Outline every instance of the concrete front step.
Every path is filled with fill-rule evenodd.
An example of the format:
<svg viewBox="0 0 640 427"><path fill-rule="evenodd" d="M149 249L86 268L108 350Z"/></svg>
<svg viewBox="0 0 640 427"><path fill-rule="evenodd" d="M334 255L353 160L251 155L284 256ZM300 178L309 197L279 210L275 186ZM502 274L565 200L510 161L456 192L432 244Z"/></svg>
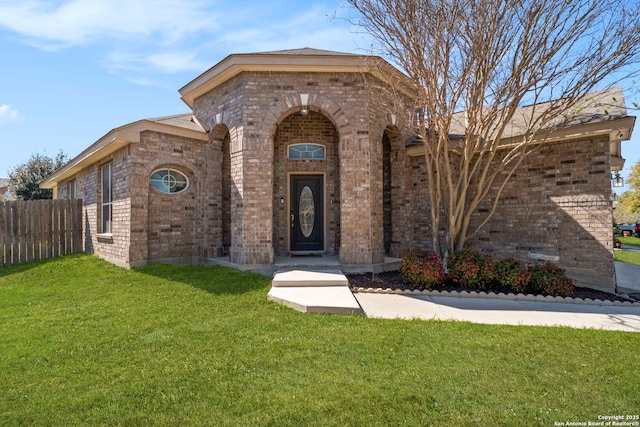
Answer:
<svg viewBox="0 0 640 427"><path fill-rule="evenodd" d="M348 287L342 286L325 286L321 287L272 287L268 295L268 299L306 313L315 313L336 314L351 315L364 313L362 309Z"/></svg>
<svg viewBox="0 0 640 427"><path fill-rule="evenodd" d="M280 271L275 274L272 283L272 287L268 295L268 299L306 313L321 313L353 315L363 313L362 309L350 290L347 279L341 271L323 271L292 270L288 271Z"/></svg>
<svg viewBox="0 0 640 427"><path fill-rule="evenodd" d="M348 280L341 271L337 270L315 271L295 269L297 270L280 271L275 274L272 283L272 287L328 287L341 286L348 287Z"/></svg>

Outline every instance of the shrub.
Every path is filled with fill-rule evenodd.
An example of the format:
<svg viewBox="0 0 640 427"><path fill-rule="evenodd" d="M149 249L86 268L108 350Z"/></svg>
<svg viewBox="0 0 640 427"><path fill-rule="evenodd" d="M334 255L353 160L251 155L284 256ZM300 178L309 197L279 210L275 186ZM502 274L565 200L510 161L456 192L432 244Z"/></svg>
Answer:
<svg viewBox="0 0 640 427"><path fill-rule="evenodd" d="M414 250L405 256L401 264L399 271L403 279L407 282L411 284L414 289L419 288L430 289L444 282L445 276L444 265L438 254L434 252L427 252L418 250Z"/></svg>
<svg viewBox="0 0 640 427"><path fill-rule="evenodd" d="M618 238L614 237L614 247L620 249L622 246L622 241Z"/></svg>
<svg viewBox="0 0 640 427"><path fill-rule="evenodd" d="M447 263L449 277L453 282L457 283L466 288L473 289L484 289L491 284L494 277L494 263L490 257L477 252L469 251L458 251L451 256Z"/></svg>
<svg viewBox="0 0 640 427"><path fill-rule="evenodd" d="M524 293L528 291L531 278L531 274L522 263L512 258L507 258L495 263L494 277L497 284L502 287L507 288L519 293Z"/></svg>
<svg viewBox="0 0 640 427"><path fill-rule="evenodd" d="M544 262L534 265L529 268L531 275L530 286L531 290L537 293L547 294L555 296L572 296L574 293L574 281L566 276L565 270L550 262Z"/></svg>

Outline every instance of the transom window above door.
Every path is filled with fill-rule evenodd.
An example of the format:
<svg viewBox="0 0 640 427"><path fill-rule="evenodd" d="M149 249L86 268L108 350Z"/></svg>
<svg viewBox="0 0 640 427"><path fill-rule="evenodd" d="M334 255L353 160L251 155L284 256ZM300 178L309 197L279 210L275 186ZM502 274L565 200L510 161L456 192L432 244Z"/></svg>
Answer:
<svg viewBox="0 0 640 427"><path fill-rule="evenodd" d="M296 144L288 146L288 159L309 159L324 160L326 157L325 146L318 144L306 143L308 144Z"/></svg>

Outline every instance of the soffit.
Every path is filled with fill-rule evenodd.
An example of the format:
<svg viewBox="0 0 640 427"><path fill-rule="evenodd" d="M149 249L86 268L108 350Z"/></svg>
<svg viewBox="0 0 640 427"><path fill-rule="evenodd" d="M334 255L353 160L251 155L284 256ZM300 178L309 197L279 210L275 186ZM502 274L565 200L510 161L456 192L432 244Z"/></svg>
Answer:
<svg viewBox="0 0 640 427"><path fill-rule="evenodd" d="M152 119L144 119L112 130L86 149L81 153L40 183L40 187L52 189L61 182L70 178L81 170L132 143L140 142L140 134L145 131L151 131L204 141L208 141L208 135L189 113L184 115L169 116Z"/></svg>
<svg viewBox="0 0 640 427"><path fill-rule="evenodd" d="M195 99L205 94L235 76L243 72L270 72L355 73L368 72L378 77L388 75L382 81L393 81L398 83L401 90L411 96L415 95L407 77L390 64L379 57L352 54L304 48L291 50L246 54L234 54L230 55L183 87L179 91L182 99L189 107L193 108Z"/></svg>

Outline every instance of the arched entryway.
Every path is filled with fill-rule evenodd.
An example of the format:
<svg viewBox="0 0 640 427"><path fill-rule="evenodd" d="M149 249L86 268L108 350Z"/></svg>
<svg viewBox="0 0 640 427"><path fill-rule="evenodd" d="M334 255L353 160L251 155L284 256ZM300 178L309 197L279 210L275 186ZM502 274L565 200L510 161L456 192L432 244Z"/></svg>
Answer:
<svg viewBox="0 0 640 427"><path fill-rule="evenodd" d="M229 128L224 125L217 125L210 131L210 142L214 153L213 162L208 168L210 195L211 199L209 204L213 232L211 236L213 238L217 256L229 256L232 243L232 227L233 205L232 201L234 189L231 173L231 139Z"/></svg>
<svg viewBox="0 0 640 427"><path fill-rule="evenodd" d="M382 211L383 233L383 243L385 255L396 257L402 256L405 249L401 232L403 223L402 214L402 198L404 174L404 145L400 131L396 128L389 126L384 130L382 138Z"/></svg>
<svg viewBox="0 0 640 427"><path fill-rule="evenodd" d="M337 254L340 246L340 179L338 146L339 136L336 127L325 115L317 111L307 111L305 115L298 111L284 117L277 126L274 137L273 222L273 241L275 255L283 255L289 253L325 253L331 255Z"/></svg>

